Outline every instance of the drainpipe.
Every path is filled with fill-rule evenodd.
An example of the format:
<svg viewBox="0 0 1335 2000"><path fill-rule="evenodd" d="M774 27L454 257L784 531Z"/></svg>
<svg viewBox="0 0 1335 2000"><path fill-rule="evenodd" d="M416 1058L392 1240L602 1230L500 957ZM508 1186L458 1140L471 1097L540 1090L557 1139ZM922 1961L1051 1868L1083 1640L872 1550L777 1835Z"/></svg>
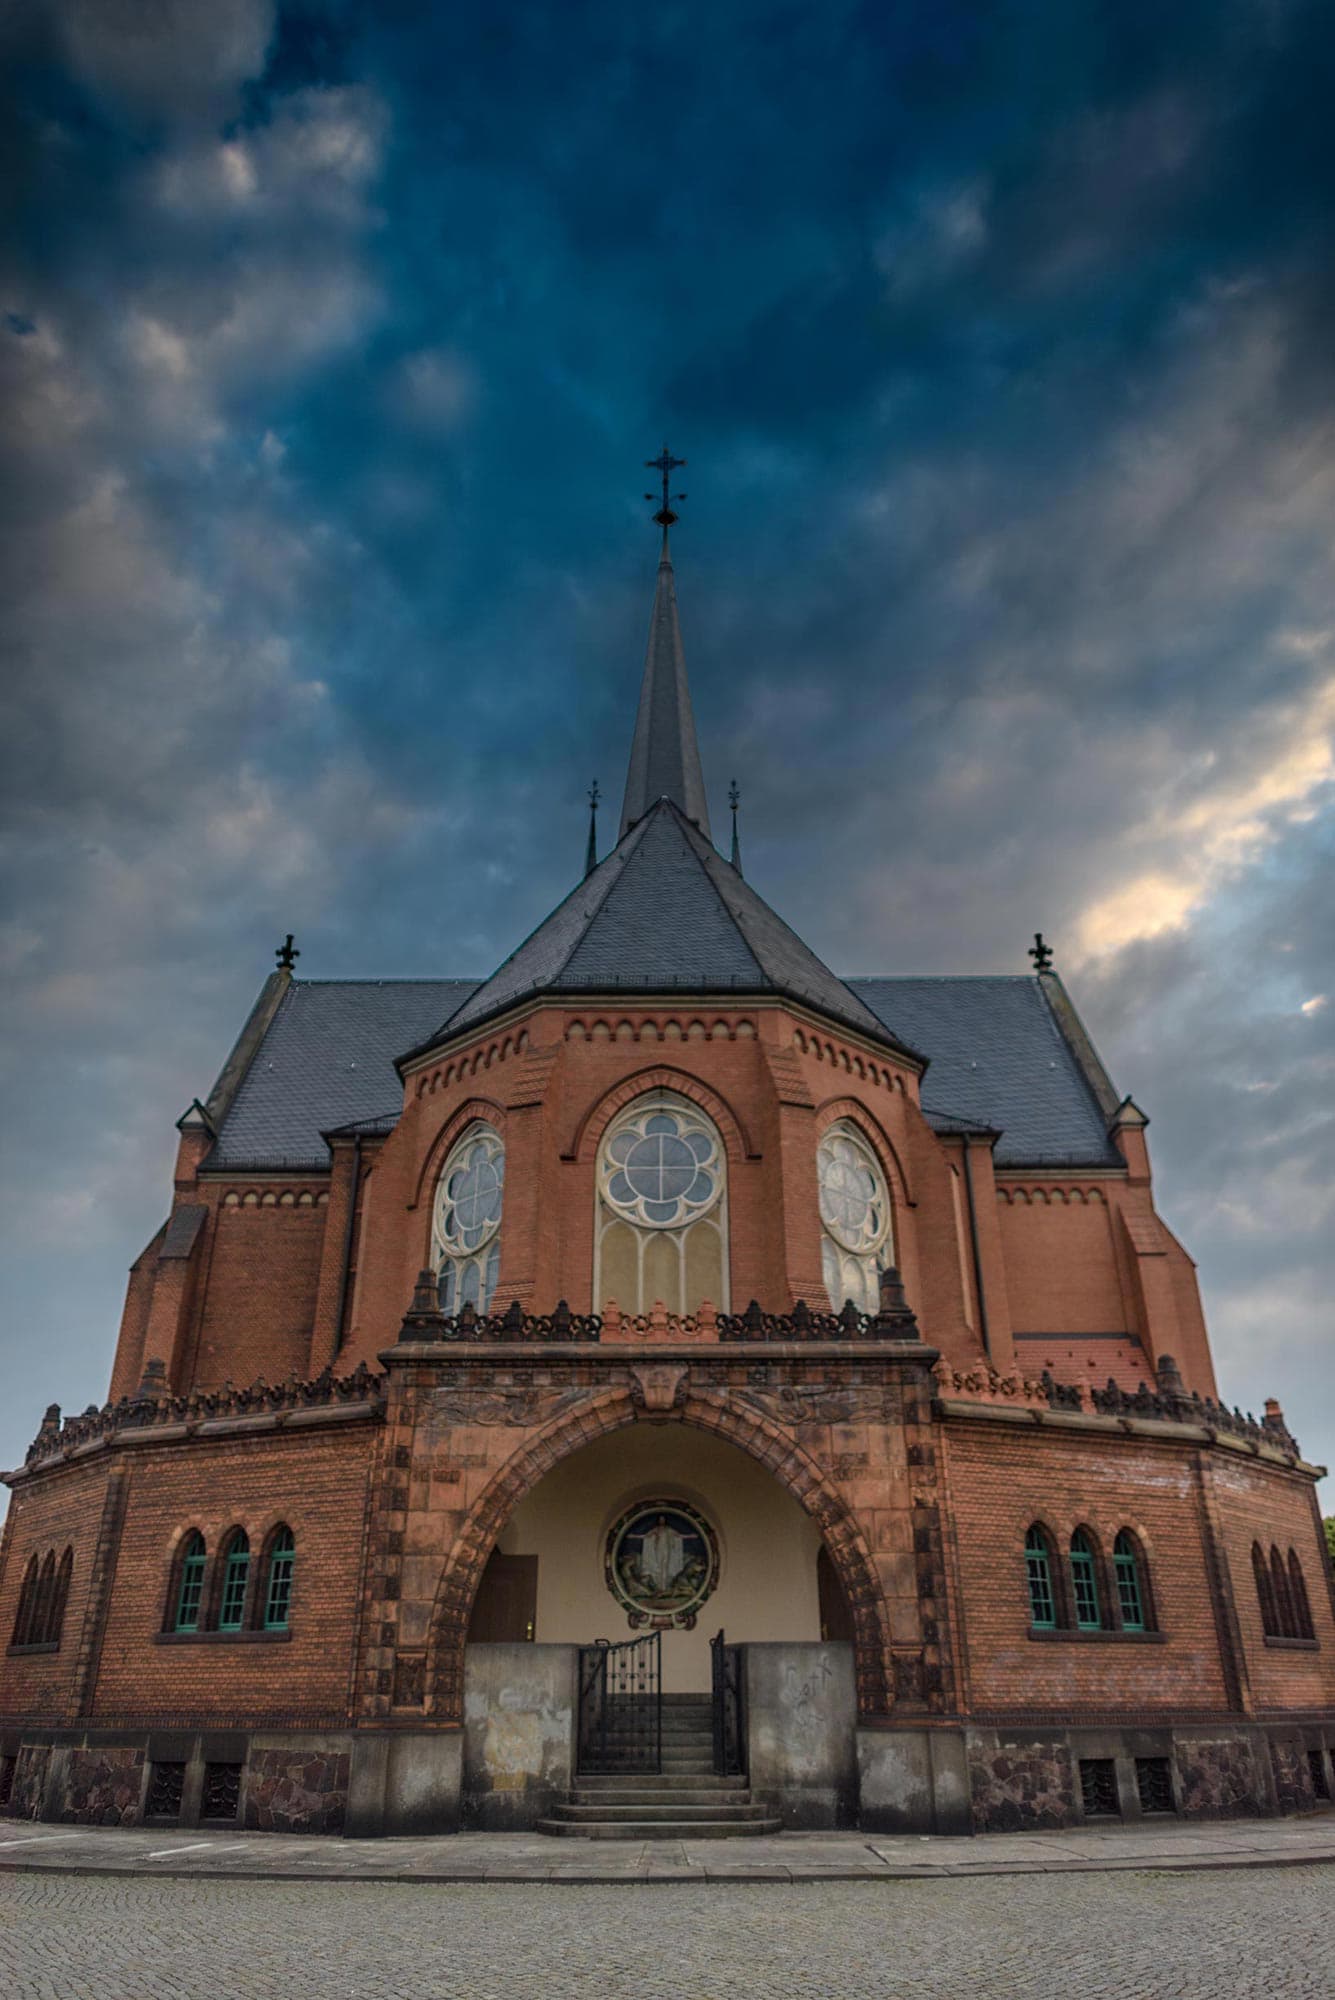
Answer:
<svg viewBox="0 0 1335 2000"><path fill-rule="evenodd" d="M351 1185L344 1239L334 1353L332 1358L336 1359L344 1341L354 1234L359 1196L362 1140L360 1134L354 1137Z"/></svg>
<svg viewBox="0 0 1335 2000"><path fill-rule="evenodd" d="M974 1274L979 1316L979 1327L986 1357L990 1364L992 1359L988 1325L985 1289L983 1278L971 1162L971 1147L967 1134L963 1142L964 1175Z"/></svg>

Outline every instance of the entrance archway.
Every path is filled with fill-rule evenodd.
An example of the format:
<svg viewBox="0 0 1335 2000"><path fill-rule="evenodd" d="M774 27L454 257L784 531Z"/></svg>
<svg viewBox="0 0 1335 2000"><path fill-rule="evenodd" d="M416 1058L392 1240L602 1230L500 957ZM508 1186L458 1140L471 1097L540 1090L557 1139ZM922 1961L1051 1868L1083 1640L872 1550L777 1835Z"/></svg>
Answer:
<svg viewBox="0 0 1335 2000"><path fill-rule="evenodd" d="M720 1591L730 1575L729 1597L739 1615L771 1627L781 1614L801 1621L800 1632L729 1630L729 1638L820 1637L820 1612L816 1562L823 1544L852 1613L859 1709L884 1713L887 1703L887 1625L881 1587L860 1530L837 1492L809 1453L766 1420L713 1398L691 1395L672 1421L646 1424L635 1433L645 1450L637 1468L635 1453L611 1451L602 1465L597 1507L605 1512L617 1477L628 1502L672 1479L685 1500L693 1483L710 1504L705 1487L726 1497L729 1461L695 1457L708 1476L704 1486L692 1478L691 1436L702 1431L758 1468L732 1477L750 1518L726 1564L720 1551ZM626 1390L555 1423L517 1452L475 1502L442 1577L432 1619L426 1674L426 1711L439 1721L458 1721L462 1713L465 1641L477 1589L486 1564L517 1517L514 1539L537 1532L536 1516L521 1511L530 1495L574 1455L635 1424L643 1414ZM769 1520L779 1525L784 1546L803 1555L785 1614L781 1589L760 1582L747 1590L745 1551L770 1499ZM586 1547L571 1560L579 1575L579 1616L603 1609L592 1630L571 1630L570 1641L626 1635L626 1620L604 1588L596 1595L588 1569L606 1536L600 1514L598 1528L585 1521ZM673 1632L674 1676L699 1675L691 1634ZM728 1598L702 1605L697 1625L702 1649L728 1607ZM544 1627L542 1581L538 1584L537 1636L555 1640L559 1630Z"/></svg>

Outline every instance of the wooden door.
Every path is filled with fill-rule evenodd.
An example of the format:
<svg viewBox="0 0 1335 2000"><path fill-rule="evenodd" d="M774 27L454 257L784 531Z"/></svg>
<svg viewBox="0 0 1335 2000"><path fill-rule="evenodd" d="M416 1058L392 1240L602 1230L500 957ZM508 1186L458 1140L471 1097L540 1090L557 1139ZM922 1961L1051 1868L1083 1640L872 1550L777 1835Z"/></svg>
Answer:
<svg viewBox="0 0 1335 2000"><path fill-rule="evenodd" d="M822 1545L817 1559L817 1573L821 1638L826 1641L852 1641L855 1637L854 1621L849 1603L840 1579L826 1549Z"/></svg>
<svg viewBox="0 0 1335 2000"><path fill-rule="evenodd" d="M467 1634L468 1643L532 1641L535 1637L538 1559L537 1555L506 1555L494 1549L485 1568L477 1593Z"/></svg>

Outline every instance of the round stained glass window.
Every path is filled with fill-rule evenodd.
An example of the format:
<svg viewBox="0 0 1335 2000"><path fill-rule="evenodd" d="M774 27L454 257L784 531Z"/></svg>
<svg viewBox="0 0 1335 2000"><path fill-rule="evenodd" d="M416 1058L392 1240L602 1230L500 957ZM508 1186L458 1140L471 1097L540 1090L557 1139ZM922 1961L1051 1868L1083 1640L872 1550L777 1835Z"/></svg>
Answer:
<svg viewBox="0 0 1335 2000"><path fill-rule="evenodd" d="M449 1255L467 1255L480 1249L499 1229L502 1213L504 1172L504 1149L500 1136L488 1127L473 1127L451 1156L439 1181L436 1208L436 1233L440 1245Z"/></svg>
<svg viewBox="0 0 1335 2000"><path fill-rule="evenodd" d="M708 1211L717 1200L723 1180L719 1140L711 1127L687 1106L658 1099L637 1106L617 1124L604 1149L600 1172L602 1195L611 1208L635 1223L658 1228L680 1227Z"/></svg>
<svg viewBox="0 0 1335 2000"><path fill-rule="evenodd" d="M889 1224L889 1202L883 1174L868 1146L844 1128L835 1127L823 1137L818 1150L819 1213L827 1233L844 1249L857 1253L872 1251L884 1240Z"/></svg>

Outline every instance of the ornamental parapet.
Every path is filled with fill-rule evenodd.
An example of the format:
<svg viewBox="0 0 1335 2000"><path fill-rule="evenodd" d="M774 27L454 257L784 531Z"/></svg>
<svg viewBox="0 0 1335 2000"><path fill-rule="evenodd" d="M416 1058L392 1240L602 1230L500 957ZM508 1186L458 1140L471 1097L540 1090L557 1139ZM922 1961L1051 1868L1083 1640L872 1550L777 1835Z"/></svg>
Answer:
<svg viewBox="0 0 1335 2000"><path fill-rule="evenodd" d="M891 1269L881 1275L880 1310L872 1315L858 1310L850 1300L839 1312L813 1310L799 1299L789 1313L766 1313L754 1299L741 1313L718 1312L707 1300L691 1315L673 1314L659 1301L644 1315L624 1314L613 1300L600 1313L576 1314L563 1299L549 1314L527 1313L516 1300L501 1313L481 1313L467 1303L454 1315L439 1310L435 1276L427 1269L421 1273L399 1335L401 1343L483 1344L512 1342L530 1344L677 1345L686 1344L919 1342L921 1338L916 1318L907 1304L897 1272Z"/></svg>
<svg viewBox="0 0 1335 2000"><path fill-rule="evenodd" d="M116 1442L164 1442L173 1437L208 1435L237 1426L275 1428L325 1417L375 1415L384 1405L384 1377L361 1363L349 1374L339 1375L328 1368L315 1378L270 1383L261 1378L242 1388L228 1383L217 1389L176 1397L167 1392L164 1363L150 1360L137 1393L62 1421L60 1405L49 1405L37 1436L24 1458L24 1472L82 1455L91 1449Z"/></svg>
<svg viewBox="0 0 1335 2000"><path fill-rule="evenodd" d="M985 1365L959 1371L942 1359L932 1369L938 1400L1016 1408L1190 1426L1200 1432L1239 1439L1256 1446L1266 1446L1297 1463L1302 1459L1298 1443L1287 1428L1278 1402L1268 1400L1263 1420L1186 1390L1174 1358L1164 1354L1157 1363L1155 1388L1141 1381L1135 1391L1125 1391L1111 1376L1104 1387L1057 1381L1047 1369L1037 1379L1002 1373Z"/></svg>

